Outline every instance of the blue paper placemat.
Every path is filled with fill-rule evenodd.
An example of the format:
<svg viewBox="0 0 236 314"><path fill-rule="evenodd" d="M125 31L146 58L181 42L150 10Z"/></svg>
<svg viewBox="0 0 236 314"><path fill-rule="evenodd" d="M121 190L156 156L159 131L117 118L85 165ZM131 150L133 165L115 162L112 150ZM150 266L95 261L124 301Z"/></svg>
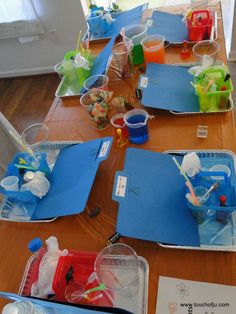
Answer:
<svg viewBox="0 0 236 314"><path fill-rule="evenodd" d="M92 34L90 39L93 40L93 39L106 38L117 36L120 32L121 28L127 26L131 24L140 24L141 19L143 11L148 8L148 3L146 4L140 5L134 8L127 11L123 12L115 17L115 21L112 24L107 32L103 35L98 35Z"/></svg>
<svg viewBox="0 0 236 314"><path fill-rule="evenodd" d="M61 151L57 159L51 175L50 182L51 186L49 191L43 199L39 201L33 214L32 220L77 214L83 211L85 207L99 164L103 160L107 158L112 142L112 138L108 137L106 138L98 139L65 148Z"/></svg>
<svg viewBox="0 0 236 314"><path fill-rule="evenodd" d="M139 88L143 90L143 94L141 102L147 107L149 107L167 110L181 112L200 112L198 98L195 94L194 89L190 82L193 81L193 76L188 73L188 67L170 65L164 64L160 64L150 63L147 65L146 74L144 75L140 75L139 84Z"/></svg>
<svg viewBox="0 0 236 314"><path fill-rule="evenodd" d="M183 16L184 15L176 14L172 14L164 12L158 11L154 11L151 18L152 22L151 26L148 29L148 35L154 34L158 34L164 36L167 42L174 43L183 42L184 40L188 40L188 31L186 25L182 22Z"/></svg>
<svg viewBox="0 0 236 314"><path fill-rule="evenodd" d="M119 207L117 223L117 231L122 235L147 240L177 245L194 246L200 246L199 240L198 227L196 221L192 216L187 204L185 196L186 192L186 187L184 178L180 174L170 155L163 154L134 148L129 148L126 152L125 164L123 172L117 172L113 192L113 199L119 201ZM177 157L181 163L182 157Z"/></svg>
<svg viewBox="0 0 236 314"><path fill-rule="evenodd" d="M112 37L105 47L96 58L93 65L90 73L90 77L96 75L105 73L108 66L109 58L110 58L112 54L112 49L115 41L115 37L116 36ZM83 88L81 89L81 93L83 93L87 90L84 88ZM96 79L96 77L93 82L91 79L91 86L95 83Z"/></svg>

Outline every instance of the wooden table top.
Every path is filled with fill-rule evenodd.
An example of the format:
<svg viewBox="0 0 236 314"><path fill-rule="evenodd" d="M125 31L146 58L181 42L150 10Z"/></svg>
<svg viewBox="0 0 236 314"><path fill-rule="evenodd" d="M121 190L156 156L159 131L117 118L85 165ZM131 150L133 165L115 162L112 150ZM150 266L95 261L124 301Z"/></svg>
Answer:
<svg viewBox="0 0 236 314"><path fill-rule="evenodd" d="M0 221L0 238L1 245L0 256L0 291L5 291L17 293L27 261L31 254L27 249L28 242L35 237L39 237L44 240L53 234L57 237L61 248L86 251L100 251L106 244L107 240L115 231L118 207L117 203L111 199L115 171L123 169L123 165L126 148L122 149L116 148L115 140L107 160L102 162L97 173L85 210L82 214L59 218L50 223L17 223ZM236 285L236 254L229 252L169 249L160 247L157 243L122 237L120 241L132 246L136 250L137 254L146 258L149 264L149 280L148 313L154 314L155 310L159 276L166 276L214 283ZM134 147L162 152L168 149L225 149L236 152L236 142L235 119L233 111L222 114L218 114L178 116L164 111L146 109L157 118L149 122L150 140L141 146L128 144L128 147ZM66 100L55 99L45 121L50 131L50 140L80 140L85 141L107 136L115 136L115 132L112 126L103 131L97 131L84 108L80 104L78 99ZM140 72L138 66L134 71L133 78L121 81L109 81L109 88L117 95L122 95L134 103L135 107L142 107L133 96L133 91L136 85ZM179 48L171 47L166 49L167 63L181 62ZM219 59L226 61L222 20L218 20L219 41L221 45ZM197 125L207 125L209 134L206 139L196 138ZM101 208L101 212L94 218L89 218L89 212L97 207ZM102 48L103 44L96 44L98 50ZM195 60L192 54L188 61ZM179 10L179 6L171 10ZM1 305L5 304L1 299Z"/></svg>

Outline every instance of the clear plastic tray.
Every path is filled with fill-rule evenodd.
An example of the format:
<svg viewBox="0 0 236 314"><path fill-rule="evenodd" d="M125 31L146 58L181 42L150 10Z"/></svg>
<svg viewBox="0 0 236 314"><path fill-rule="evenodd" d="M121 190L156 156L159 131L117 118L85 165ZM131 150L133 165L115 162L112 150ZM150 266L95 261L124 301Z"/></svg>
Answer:
<svg viewBox="0 0 236 314"><path fill-rule="evenodd" d="M224 222L216 222L213 213L209 212L207 218L203 223L199 224L199 234L201 243L199 247L181 246L170 245L166 244L158 243L160 246L168 248L183 249L205 250L224 251L236 251L236 209L231 213L231 218ZM231 171L231 178L233 186L235 187L235 180L236 176L235 172L236 166L236 156L233 152L226 150L174 150L170 151L165 151L166 154L179 155L183 156L187 153L195 151L199 156L202 163L203 170L208 168L213 165L219 162L226 165L230 167ZM210 238L210 237L214 239L211 244L206 244L206 238ZM227 242L230 241L231 243Z"/></svg>
<svg viewBox="0 0 236 314"><path fill-rule="evenodd" d="M0 220L3 220L17 222L50 222L56 219L56 217L53 217L49 219L37 220L30 220L30 218L31 217L22 215L19 219L13 219L9 218L9 214L11 210L12 210L14 206L22 206L22 205L26 208L28 212L32 212L34 209L35 204L21 204L11 200L7 197L3 195L0 205ZM52 142L47 142L41 143L38 145L38 149L47 153L47 160L50 167L52 169L57 157L60 150L68 146L78 144L82 142L80 141L54 141Z"/></svg>
<svg viewBox="0 0 236 314"><path fill-rule="evenodd" d="M140 284L138 292L134 295L130 297L123 297L114 293L115 302L117 307L123 308L135 314L148 314L148 292L149 270L149 266L146 260L142 257L138 255L139 265L139 282ZM18 294L24 296L29 295L32 283L34 282L34 278L37 278L37 273L40 261L45 251L43 251L41 255L34 254L30 258L27 263L24 273L20 286Z"/></svg>

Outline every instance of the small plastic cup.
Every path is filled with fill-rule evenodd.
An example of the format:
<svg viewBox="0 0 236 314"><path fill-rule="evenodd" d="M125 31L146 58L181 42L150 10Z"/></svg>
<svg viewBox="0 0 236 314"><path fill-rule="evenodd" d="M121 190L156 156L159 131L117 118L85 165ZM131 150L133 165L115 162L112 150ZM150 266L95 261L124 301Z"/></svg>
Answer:
<svg viewBox="0 0 236 314"><path fill-rule="evenodd" d="M133 63L132 62L132 53L133 45L132 40L128 39L130 38L125 37L124 41L122 40L116 44L114 46L112 50L112 55L113 55L111 67L120 79L123 79L128 78L131 76Z"/></svg>
<svg viewBox="0 0 236 314"><path fill-rule="evenodd" d="M85 295L84 297L83 293L85 292L85 289L82 283L78 282L80 281L71 280L68 284L65 289L65 296L66 300L70 303L82 303L86 301Z"/></svg>
<svg viewBox="0 0 236 314"><path fill-rule="evenodd" d="M128 128L129 140L131 143L136 144L141 144L145 143L148 139L149 138L147 121L148 122L149 115L146 110L140 109L133 109L126 113L124 117L125 124L126 124Z"/></svg>
<svg viewBox="0 0 236 314"><path fill-rule="evenodd" d="M201 62L202 64L203 56L206 55L212 58L214 64L217 60L217 56L220 49L220 45L218 42L211 40L206 40L198 42L194 45L192 50L193 50L194 55L198 58L199 62Z"/></svg>
<svg viewBox="0 0 236 314"><path fill-rule="evenodd" d="M204 196L208 190L206 187L202 186L195 186L194 189L195 194L200 204L200 206L204 206L207 202L210 196L210 193L205 196ZM208 211L202 208L200 209L199 207L191 206L192 210L191 210L193 217L195 217L197 220L198 224L199 224L203 223L206 217L207 212ZM190 194L189 192L187 195L186 193L186 197L189 201Z"/></svg>
<svg viewBox="0 0 236 314"><path fill-rule="evenodd" d="M157 63L161 63L161 64L165 63L165 50L164 45L165 41L165 37L162 37L164 36L154 34L146 37L143 40L142 38L141 44L143 48L144 53L144 57L145 61L146 64L152 62Z"/></svg>
<svg viewBox="0 0 236 314"><path fill-rule="evenodd" d="M16 176L8 176L4 178L3 178L0 183L1 187L5 189L7 191L18 191L19 189L19 178Z"/></svg>
<svg viewBox="0 0 236 314"><path fill-rule="evenodd" d="M94 105L97 101L98 103L105 102L106 104L107 96L108 96L107 92L99 90L90 90L81 96L80 100L80 104L87 109L88 112L91 119L93 118L92 113L93 107L94 109Z"/></svg>
<svg viewBox="0 0 236 314"><path fill-rule="evenodd" d="M98 130L103 130L109 127L109 123L108 112L109 107L107 101L107 99L108 93L104 91L98 90L94 90L88 91L88 92L81 96L80 101L81 105L87 108L87 110L91 119L95 122L96 128Z"/></svg>
<svg viewBox="0 0 236 314"><path fill-rule="evenodd" d="M97 90L101 90L108 91L108 84L109 80L108 76L100 74L89 77L85 80L83 84L84 87L87 91L97 89Z"/></svg>
<svg viewBox="0 0 236 314"><path fill-rule="evenodd" d="M118 113L114 115L113 115L110 120L110 122L115 129L119 129L118 128L122 129L122 134L126 137L128 137L128 129L126 125L125 126L124 117L124 113Z"/></svg>
<svg viewBox="0 0 236 314"><path fill-rule="evenodd" d="M139 288L139 262L138 257L135 251L129 246L125 244L121 243L116 243L118 244L113 244L106 247L100 252L96 258L94 265L94 269L100 283L104 283L107 289L109 289L125 297L129 297L137 293Z"/></svg>
<svg viewBox="0 0 236 314"><path fill-rule="evenodd" d="M58 75L61 80L63 78L63 74L61 70L61 66L63 62L64 61L62 61L58 63L54 66L54 70Z"/></svg>

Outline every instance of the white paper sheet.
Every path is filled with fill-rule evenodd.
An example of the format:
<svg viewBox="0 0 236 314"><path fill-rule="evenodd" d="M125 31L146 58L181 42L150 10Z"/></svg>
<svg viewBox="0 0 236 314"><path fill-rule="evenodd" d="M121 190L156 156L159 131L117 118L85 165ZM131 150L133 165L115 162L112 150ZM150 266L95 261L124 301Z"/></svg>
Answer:
<svg viewBox="0 0 236 314"><path fill-rule="evenodd" d="M156 310L156 314L236 314L236 286L230 286L215 284L200 282L164 277L159 277L159 283Z"/></svg>

